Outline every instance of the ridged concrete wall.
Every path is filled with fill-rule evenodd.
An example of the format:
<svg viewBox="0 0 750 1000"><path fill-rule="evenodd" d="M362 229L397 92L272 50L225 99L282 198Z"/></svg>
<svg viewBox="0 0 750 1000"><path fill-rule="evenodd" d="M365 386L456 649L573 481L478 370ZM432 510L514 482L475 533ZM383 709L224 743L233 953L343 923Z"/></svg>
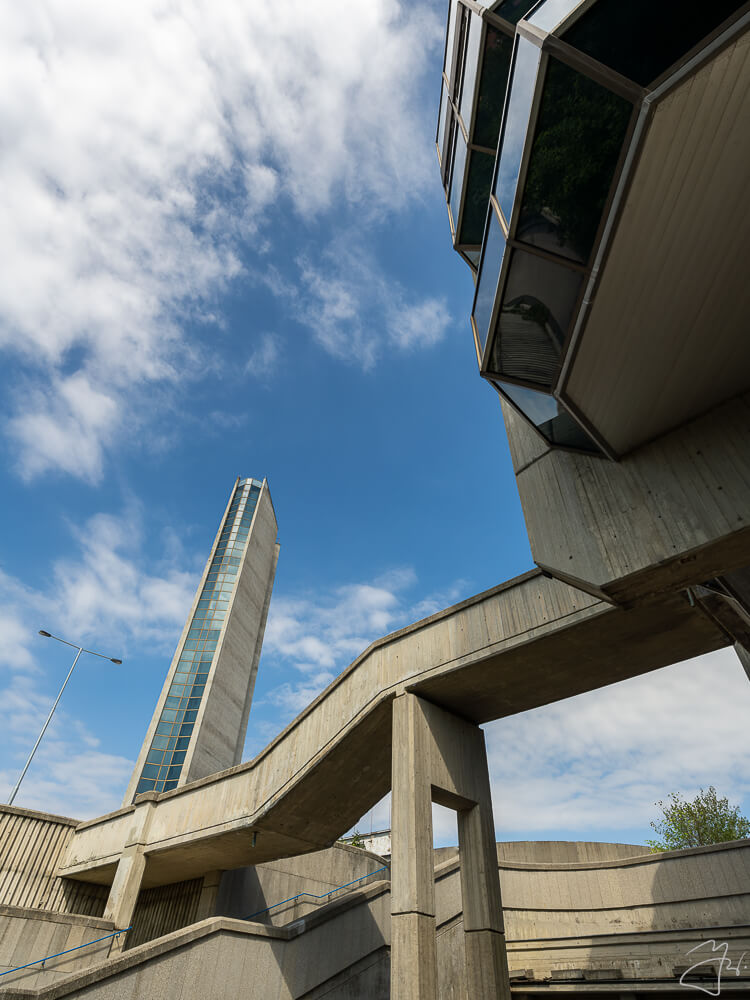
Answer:
<svg viewBox="0 0 750 1000"><path fill-rule="evenodd" d="M0 905L43 909L101 917L108 893L108 887L56 878L56 870L77 825L77 820L2 805L0 809Z"/></svg>
<svg viewBox="0 0 750 1000"><path fill-rule="evenodd" d="M132 929L128 932L125 948L129 949L160 936L171 933L190 924L195 921L204 880L200 878L169 885L143 890L139 895L131 924Z"/></svg>

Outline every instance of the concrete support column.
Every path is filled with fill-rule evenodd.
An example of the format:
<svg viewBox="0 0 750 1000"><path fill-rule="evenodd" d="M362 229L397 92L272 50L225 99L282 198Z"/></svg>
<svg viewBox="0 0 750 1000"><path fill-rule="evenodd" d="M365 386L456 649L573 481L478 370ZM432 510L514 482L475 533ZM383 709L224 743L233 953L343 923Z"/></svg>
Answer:
<svg viewBox="0 0 750 1000"><path fill-rule="evenodd" d="M486 751L482 729L409 693L396 697L393 710L391 921L391 1000L433 1000L437 996L432 801L457 810L467 969L467 995L473 1000L510 1000L510 991Z"/></svg>
<svg viewBox="0 0 750 1000"><path fill-rule="evenodd" d="M458 832L468 996L475 1000L495 1000L499 997L510 997L509 978L492 811L487 779L487 797L471 808L458 811ZM487 770L485 754L483 770Z"/></svg>
<svg viewBox="0 0 750 1000"><path fill-rule="evenodd" d="M416 699L409 694L395 699L393 713L391 903L391 1000L434 1000L437 994L433 841L428 749Z"/></svg>
<svg viewBox="0 0 750 1000"><path fill-rule="evenodd" d="M116 930L130 927L138 898L146 865L144 850L148 828L155 803L151 801L140 802L135 808L132 825L128 835L126 844L120 857L103 915L104 919L113 921ZM122 951L127 935L121 934L113 940L109 955Z"/></svg>
<svg viewBox="0 0 750 1000"><path fill-rule="evenodd" d="M195 917L196 922L216 915L219 888L221 877L224 871L216 870L207 873L204 877Z"/></svg>

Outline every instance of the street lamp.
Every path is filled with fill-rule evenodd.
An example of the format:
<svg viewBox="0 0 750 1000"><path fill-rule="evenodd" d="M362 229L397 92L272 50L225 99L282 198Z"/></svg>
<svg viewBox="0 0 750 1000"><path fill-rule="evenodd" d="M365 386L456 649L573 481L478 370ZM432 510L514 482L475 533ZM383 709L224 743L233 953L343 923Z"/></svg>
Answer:
<svg viewBox="0 0 750 1000"><path fill-rule="evenodd" d="M50 722L61 697L82 652L86 652L110 660L113 664L122 665L122 659L108 657L104 654L90 650L56 636L44 630L39 629L39 634L45 637L52 638L72 647L77 650L74 660L45 722L8 801L8 805L12 805L21 783L30 765L36 751Z"/></svg>

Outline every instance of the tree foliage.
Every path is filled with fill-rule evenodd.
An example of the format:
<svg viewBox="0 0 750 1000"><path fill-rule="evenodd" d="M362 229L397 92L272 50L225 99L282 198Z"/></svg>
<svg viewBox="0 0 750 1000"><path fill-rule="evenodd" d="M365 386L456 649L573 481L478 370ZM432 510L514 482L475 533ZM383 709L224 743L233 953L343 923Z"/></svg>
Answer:
<svg viewBox="0 0 750 1000"><path fill-rule="evenodd" d="M685 800L677 793L671 793L666 804L662 801L656 803L662 811L664 817L650 824L661 839L645 841L653 852L668 851L707 845L744 838L750 836L750 820L741 815L738 806L730 807L727 797L719 798L713 785L706 790L702 790L692 801Z"/></svg>

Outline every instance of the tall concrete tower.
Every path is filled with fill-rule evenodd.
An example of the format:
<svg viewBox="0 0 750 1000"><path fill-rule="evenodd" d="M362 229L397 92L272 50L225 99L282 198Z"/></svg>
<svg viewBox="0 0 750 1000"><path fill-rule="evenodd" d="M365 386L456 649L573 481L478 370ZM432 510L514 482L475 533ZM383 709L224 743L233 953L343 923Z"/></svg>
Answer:
<svg viewBox="0 0 750 1000"><path fill-rule="evenodd" d="M138 793L167 791L240 763L278 556L277 525L267 482L249 478L236 480L223 517L125 795L124 804L129 805Z"/></svg>

